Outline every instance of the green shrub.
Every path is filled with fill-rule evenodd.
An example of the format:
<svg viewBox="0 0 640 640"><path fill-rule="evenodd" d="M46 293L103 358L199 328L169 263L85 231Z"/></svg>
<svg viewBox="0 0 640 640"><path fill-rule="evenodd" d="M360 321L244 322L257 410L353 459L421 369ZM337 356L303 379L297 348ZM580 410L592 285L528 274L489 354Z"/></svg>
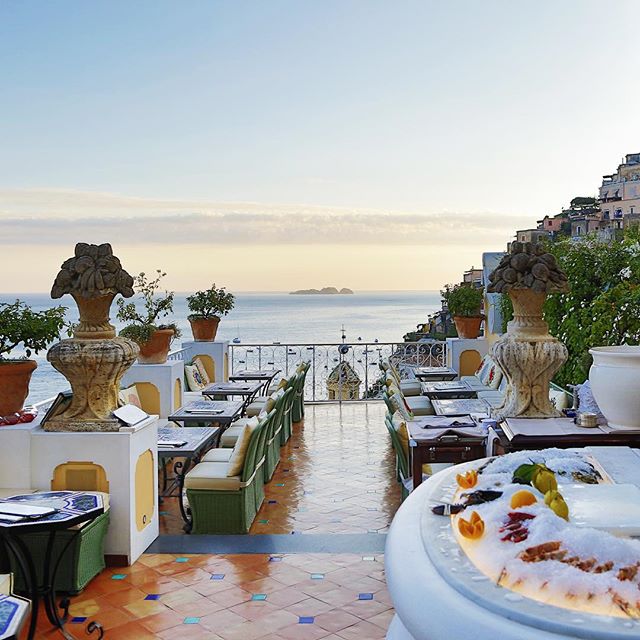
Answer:
<svg viewBox="0 0 640 640"><path fill-rule="evenodd" d="M148 279L143 271L135 278L134 287L140 295L143 310L139 312L134 301L127 303L120 297L117 301L118 308L117 317L121 322L129 323L120 331L120 335L130 339L139 344L143 344L148 341L156 329L173 329L175 338L180 336L180 331L174 323L158 323L158 320L167 316L173 311L174 293L165 290L164 294L160 294L160 282L167 274L157 269L155 279Z"/></svg>
<svg viewBox="0 0 640 640"><path fill-rule="evenodd" d="M475 287L469 284L462 283L453 285L446 284L444 289L440 292L443 299L447 306L449 312L452 317L460 316L469 317L480 316L483 303L483 290Z"/></svg>
<svg viewBox="0 0 640 640"><path fill-rule="evenodd" d="M66 308L62 306L55 307L39 312L34 312L27 304L17 299L14 303L0 303L0 360L9 360L9 354L21 344L24 348L27 359L33 352L37 353L59 337L61 331L66 324L65 317Z"/></svg>
<svg viewBox="0 0 640 640"><path fill-rule="evenodd" d="M226 291L225 287L216 288L215 282L210 289L198 291L186 298L189 310L192 312L189 316L189 320L213 318L228 314L234 308L235 300L234 295Z"/></svg>
<svg viewBox="0 0 640 640"><path fill-rule="evenodd" d="M594 236L580 242L566 240L550 243L549 249L555 256L568 277L570 288L568 293L551 295L545 303L544 316L549 325L551 334L557 337L566 345L569 352L568 360L553 380L562 387L572 383L582 383L587 378L592 359L587 350L595 346L606 346L622 344L638 344L640 340L640 239L637 228L626 231L622 242L600 242Z"/></svg>

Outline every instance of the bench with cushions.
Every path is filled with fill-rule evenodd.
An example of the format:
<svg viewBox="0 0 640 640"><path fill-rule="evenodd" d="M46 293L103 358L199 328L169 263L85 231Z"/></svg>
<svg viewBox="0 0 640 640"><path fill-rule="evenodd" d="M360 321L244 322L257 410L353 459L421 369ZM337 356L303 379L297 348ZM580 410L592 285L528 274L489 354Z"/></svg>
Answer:
<svg viewBox="0 0 640 640"><path fill-rule="evenodd" d="M502 405L508 384L507 379L500 367L492 358L490 354L486 354L482 360L474 375L461 377L477 394L478 398L485 400L492 407L498 407ZM550 399L558 411L573 406L573 395L551 382L549 393Z"/></svg>
<svg viewBox="0 0 640 640"><path fill-rule="evenodd" d="M389 384L394 384L402 391L403 395L408 397L419 396L422 394L421 384L419 380L415 379L402 379L399 371L388 358L380 361L379 365L385 378L385 383L388 387Z"/></svg>
<svg viewBox="0 0 640 640"><path fill-rule="evenodd" d="M219 450L211 450L203 458L185 477L185 489L193 520L192 532L198 534L226 534L247 533L264 499L264 467L266 460L266 445L271 426L277 414L274 407L266 416L253 418L247 421L230 454L223 453ZM219 459L228 455L228 461Z"/></svg>
<svg viewBox="0 0 640 640"><path fill-rule="evenodd" d="M390 383L385 389L383 393L383 398L391 415L397 411L399 411L404 414L409 421L416 416L434 415L435 412L431 402L426 396L414 396L406 397L399 388Z"/></svg>

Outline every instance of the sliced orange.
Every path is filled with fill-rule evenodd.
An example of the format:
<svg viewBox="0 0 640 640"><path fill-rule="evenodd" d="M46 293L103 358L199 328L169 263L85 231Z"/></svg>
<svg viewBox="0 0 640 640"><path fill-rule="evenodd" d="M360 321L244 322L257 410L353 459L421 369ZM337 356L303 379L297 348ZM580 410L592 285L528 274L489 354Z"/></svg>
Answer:
<svg viewBox="0 0 640 640"><path fill-rule="evenodd" d="M519 490L513 494L511 498L510 505L512 509L517 509L525 506L529 506L537 502L537 499L533 493L529 491L525 490Z"/></svg>
<svg viewBox="0 0 640 640"><path fill-rule="evenodd" d="M478 480L478 472L475 470L471 470L464 474L457 474L456 479L459 486L464 489L468 489L472 488L477 484Z"/></svg>
<svg viewBox="0 0 640 640"><path fill-rule="evenodd" d="M470 520L466 520L463 518L459 518L458 523L458 528L461 535L466 538L471 539L478 539L483 536L485 527L484 522L478 513L475 511L472 512Z"/></svg>

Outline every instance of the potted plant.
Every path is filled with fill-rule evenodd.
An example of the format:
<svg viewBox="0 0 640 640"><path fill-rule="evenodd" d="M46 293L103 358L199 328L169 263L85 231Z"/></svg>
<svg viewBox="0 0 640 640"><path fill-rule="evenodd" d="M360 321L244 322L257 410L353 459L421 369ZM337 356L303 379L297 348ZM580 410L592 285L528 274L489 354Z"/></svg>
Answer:
<svg viewBox="0 0 640 640"><path fill-rule="evenodd" d="M58 337L65 324L65 307L61 306L37 312L19 299L12 303L0 303L0 417L21 411L28 395L30 378L38 364L30 358L32 352L37 353ZM19 346L23 347L24 355L13 357L9 355Z"/></svg>
<svg viewBox="0 0 640 640"><path fill-rule="evenodd" d="M186 298L189 309L191 313L188 317L195 341L214 341L221 316L228 314L233 309L235 302L234 295L226 291L224 287L216 288L215 282L209 289L198 291Z"/></svg>
<svg viewBox="0 0 640 640"><path fill-rule="evenodd" d="M175 324L158 323L158 320L164 318L173 311L174 292L164 291L164 295L160 293L160 282L167 274L157 269L155 279L148 278L143 271L135 278L134 287L141 296L144 311L138 312L135 302L126 303L121 297L117 301L118 308L117 317L120 321L128 324L120 331L120 335L136 342L140 346L139 362L143 364L161 364L166 362L172 340L180 335L180 331Z"/></svg>
<svg viewBox="0 0 640 640"><path fill-rule="evenodd" d="M452 285L445 285L445 288L441 291L441 295L455 324L459 338L476 339L480 333L480 326L484 318L481 312L483 301L483 290L466 283Z"/></svg>

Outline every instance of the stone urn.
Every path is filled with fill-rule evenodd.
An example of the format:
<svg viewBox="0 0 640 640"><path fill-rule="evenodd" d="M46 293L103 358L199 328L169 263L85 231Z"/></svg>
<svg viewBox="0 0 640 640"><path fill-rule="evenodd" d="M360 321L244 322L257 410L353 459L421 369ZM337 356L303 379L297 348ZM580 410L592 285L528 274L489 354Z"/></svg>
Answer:
<svg viewBox="0 0 640 640"><path fill-rule="evenodd" d="M48 431L116 431L120 429L120 423L112 414L117 407L120 382L123 374L134 362L138 354L138 346L130 340L115 336L115 329L109 322L110 305L117 293L130 298L133 294L133 279L122 267L109 244L97 245L78 243L75 248L75 255L63 263L52 288L51 298L59 298L69 293L76 302L79 310L79 322L74 326L73 337L59 342L49 349L47 359L69 382L73 393L71 403L60 413L53 416L42 427Z"/></svg>
<svg viewBox="0 0 640 640"><path fill-rule="evenodd" d="M496 269L489 276L488 293L508 293L513 305L514 317L508 324L506 333L493 345L492 355L506 376L508 384L503 404L492 411L495 418L518 417L544 418L560 415L549 399L550 381L568 357L567 349L561 342L549 334L547 325L542 316L543 305L548 293L568 291L567 277L557 266L554 256L546 252L541 244L513 242L511 246L511 252L505 255Z"/></svg>
<svg viewBox="0 0 640 640"><path fill-rule="evenodd" d="M617 346L596 347L589 350L594 360L589 373L589 379L593 395L601 411L607 419L609 426L618 429L640 429L640 367L640 346L621 345Z"/></svg>

